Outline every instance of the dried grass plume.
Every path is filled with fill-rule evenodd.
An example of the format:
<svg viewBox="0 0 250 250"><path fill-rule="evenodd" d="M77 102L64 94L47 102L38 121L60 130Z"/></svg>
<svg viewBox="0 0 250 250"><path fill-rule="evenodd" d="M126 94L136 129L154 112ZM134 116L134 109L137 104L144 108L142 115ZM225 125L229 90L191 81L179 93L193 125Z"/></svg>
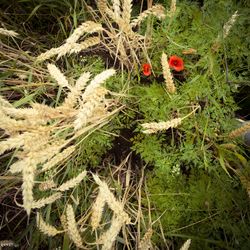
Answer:
<svg viewBox="0 0 250 250"><path fill-rule="evenodd" d="M164 53L162 53L161 62L163 73L163 74L165 81L167 91L171 94L175 93L176 92L176 88L174 83L172 75L168 62L167 55Z"/></svg>
<svg viewBox="0 0 250 250"><path fill-rule="evenodd" d="M77 226L73 209L72 205L68 204L66 209L67 227L68 233L70 238L75 244L78 248L83 248L83 246L82 239L78 230Z"/></svg>

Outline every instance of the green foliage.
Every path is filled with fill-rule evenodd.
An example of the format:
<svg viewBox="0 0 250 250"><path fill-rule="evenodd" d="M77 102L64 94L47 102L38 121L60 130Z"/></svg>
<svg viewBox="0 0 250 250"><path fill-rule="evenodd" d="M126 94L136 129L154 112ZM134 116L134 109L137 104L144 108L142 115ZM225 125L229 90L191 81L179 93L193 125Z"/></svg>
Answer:
<svg viewBox="0 0 250 250"><path fill-rule="evenodd" d="M236 49L240 39L245 39L245 33L241 35L235 33L239 25L240 30L246 27L246 15L239 16L235 25L226 41L220 40L220 45L218 51L213 50L213 46L217 38L221 36L223 26L236 10L246 12L240 6L236 6L232 1L206 1L202 12L198 5L182 1L177 7L177 13L172 21L167 17L163 24L154 30L153 35L157 47L153 48L151 54L153 69L160 80L161 69L160 58L163 51L170 56L174 54L181 56L182 49L193 48L197 50L196 55L182 55L185 63L184 81L174 80L177 87L177 93L171 96L164 90L164 82L159 80L145 86L134 86L132 92L139 100L137 104L140 114L139 124L146 122L167 121L176 117L183 117L189 113L191 105L198 104L202 107L193 115L184 120L181 125L174 129L160 132L155 135L137 135L132 139L133 149L147 163L154 169L147 173L148 180L147 184L150 200L152 204L152 215L155 220L159 219L165 235L177 249L181 245L180 238L192 238L191 249L245 249L250 244L248 230L250 223L249 200L245 191L233 176L231 169L247 168L249 158L244 156L244 151L238 148L228 149L223 146L233 142L226 136L236 125L234 116L237 109L233 96L238 91L235 87L226 82L225 71L225 57L224 42L234 46L229 63L230 76L236 79L238 75L236 68L245 72L246 64L243 66L241 62L247 58L246 42L241 44L242 53L237 54ZM153 240L159 248L164 248L156 233ZM155 228L160 235L159 223ZM239 64L235 63L239 58Z"/></svg>
<svg viewBox="0 0 250 250"><path fill-rule="evenodd" d="M198 54L190 55L184 55L185 69L182 75L184 81L174 80L177 87L177 93L170 96L164 88L164 84L163 80L157 82L155 81L147 86L134 86L132 93L139 98L137 105L141 116L140 123L158 121L168 121L176 117L183 117L190 112L190 106L199 104L201 108L193 115L184 120L178 128L171 131L163 132L159 132L157 136L144 136L132 139L134 144L133 148L145 161L155 165L156 169L169 165L178 165L188 169L195 167L211 170L214 169L213 161L220 161L223 165L222 160L217 158L217 149L214 144L226 143L230 141L225 135L234 128L234 112L238 109L233 98L233 93L237 90L226 82L224 72L223 51L215 52L211 48L218 36L222 31L222 24L229 20L221 16L217 10L214 12L215 5L211 5L207 4L205 8L211 8L205 13L201 12L198 5L193 4L189 6L185 1L179 4L177 13L172 21L167 17L161 26L153 32L155 42L157 41L158 49L156 53L152 50L153 67L158 77L161 71L160 59L162 52L166 51L169 56L173 54L180 55L181 51L186 48L195 48ZM210 9L215 17L211 18ZM218 3L220 11L222 7ZM170 171L171 167L166 167Z"/></svg>
<svg viewBox="0 0 250 250"><path fill-rule="evenodd" d="M86 140L81 140L84 138L79 138L79 146L78 153L76 157L77 162L76 163L77 166L78 164L87 166L96 167L101 163L103 155L112 147L112 141L115 137L110 135L104 130L101 131L96 131L90 135L88 137Z"/></svg>
<svg viewBox="0 0 250 250"><path fill-rule="evenodd" d="M202 170L197 171L192 171L189 178L181 175L170 178L164 171L157 171L148 178L148 185L152 206L156 212L154 214L154 220L161 216L161 222L165 236L176 240L180 237L188 238L192 238L192 249L246 249L249 244L249 235L246 233L250 225L249 200L245 191L241 187L237 181L232 178L229 178L223 170L218 173L213 172L208 174ZM159 230L158 226L155 227Z"/></svg>
<svg viewBox="0 0 250 250"><path fill-rule="evenodd" d="M56 38L61 40L62 38L64 39L68 36L68 32L74 27L75 28L83 21L86 16L85 6L83 1L67 0L60 1L58 0L49 0L45 1L41 0L29 0L9 1L3 0L1 3L1 7L0 16L4 19L5 23L14 24L17 28L20 24L21 31L24 26L26 32L29 32L33 34L40 34L40 36L46 34L52 34L57 35ZM43 42L46 42L45 38Z"/></svg>

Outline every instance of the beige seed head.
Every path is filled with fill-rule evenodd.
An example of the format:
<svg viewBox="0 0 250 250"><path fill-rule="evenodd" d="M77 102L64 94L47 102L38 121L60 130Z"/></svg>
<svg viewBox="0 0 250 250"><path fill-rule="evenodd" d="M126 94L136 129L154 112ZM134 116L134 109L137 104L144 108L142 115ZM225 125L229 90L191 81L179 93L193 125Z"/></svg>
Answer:
<svg viewBox="0 0 250 250"><path fill-rule="evenodd" d="M18 33L14 32L16 31L9 30L2 28L0 28L0 35L9 36L15 37L18 36Z"/></svg>
<svg viewBox="0 0 250 250"><path fill-rule="evenodd" d="M34 110L36 110L37 114L32 117L28 118L36 124L39 125L41 124L42 125L46 124L49 120L63 118L65 118L65 114L62 114L61 111L56 108L50 107L50 106L38 103L32 103L31 105Z"/></svg>
<svg viewBox="0 0 250 250"><path fill-rule="evenodd" d="M148 134L155 133L159 131L166 130L170 128L174 128L181 124L182 120L182 118L176 118L166 122L159 122L145 123L141 125L145 130L142 132Z"/></svg>
<svg viewBox="0 0 250 250"><path fill-rule="evenodd" d="M58 193L55 193L50 196L40 199L36 201L33 201L32 206L32 208L40 208L46 205L50 204L54 202L62 197L62 194L60 192L56 192Z"/></svg>
<svg viewBox="0 0 250 250"><path fill-rule="evenodd" d="M60 217L60 219L62 226L65 231L67 231L67 219L65 215L66 214L62 214Z"/></svg>
<svg viewBox="0 0 250 250"><path fill-rule="evenodd" d="M85 171L84 171L80 173L77 177L73 178L68 181L64 183L60 186L55 190L63 192L78 185L86 176L87 172Z"/></svg>
<svg viewBox="0 0 250 250"><path fill-rule="evenodd" d="M119 217L113 216L112 221L111 219L111 224L108 230L101 235L99 241L102 245L103 243L102 250L108 250L112 249L112 246L123 225L124 225L124 221Z"/></svg>
<svg viewBox="0 0 250 250"><path fill-rule="evenodd" d="M23 146L25 154L24 155L25 157L16 162L11 165L9 171L12 173L17 173L23 171L24 168L31 163L32 163L35 168L36 168L37 164L39 164L43 163L47 160L50 160L53 156L59 152L62 145L59 144L62 142L59 142L59 143L55 141L54 144L50 145L42 145L42 147L38 149L38 148L35 147L36 151L33 151L29 152L30 149L34 149L31 147L31 148L26 145ZM36 142L35 140L34 144Z"/></svg>
<svg viewBox="0 0 250 250"><path fill-rule="evenodd" d="M100 178L96 175L92 174L95 181L99 186L100 195L104 198L109 207L114 213L114 214L127 223L130 223L130 219L128 215L124 211L123 205L121 202L117 201L114 195L109 189L107 183L104 183L106 182L100 180Z"/></svg>
<svg viewBox="0 0 250 250"><path fill-rule="evenodd" d="M42 53L36 58L36 62L42 62L56 55L60 52L60 47L56 48L53 48L43 53Z"/></svg>
<svg viewBox="0 0 250 250"><path fill-rule="evenodd" d="M171 3L169 14L171 18L175 13L176 11L176 0L172 0Z"/></svg>
<svg viewBox="0 0 250 250"><path fill-rule="evenodd" d="M77 91L82 91L85 87L91 75L90 72L88 72L84 73L86 72L82 73L81 75L76 82L75 87Z"/></svg>
<svg viewBox="0 0 250 250"><path fill-rule="evenodd" d="M35 175L36 165L32 164L32 161L28 162L27 163L27 164L22 170L23 179L22 188L23 206L29 217L32 207L34 198L33 197L33 190Z"/></svg>
<svg viewBox="0 0 250 250"><path fill-rule="evenodd" d="M191 242L191 239L188 239L183 245L180 250L188 250L190 246Z"/></svg>
<svg viewBox="0 0 250 250"><path fill-rule="evenodd" d="M106 11L108 9L106 0L97 0L97 6L100 12L104 14Z"/></svg>
<svg viewBox="0 0 250 250"><path fill-rule="evenodd" d="M13 107L9 102L9 101L5 99L0 95L0 105L1 109L3 107L9 108L13 108Z"/></svg>
<svg viewBox="0 0 250 250"><path fill-rule="evenodd" d="M153 232L152 228L149 228L145 234L142 239L139 243L139 250L147 250L151 249L152 246L151 239Z"/></svg>
<svg viewBox="0 0 250 250"><path fill-rule="evenodd" d="M127 25L129 26L131 17L132 7L132 0L125 0L123 1L123 5L122 10L123 8L122 17L122 18Z"/></svg>
<svg viewBox="0 0 250 250"><path fill-rule="evenodd" d="M148 16L153 15L157 17L158 19L162 19L165 18L165 10L163 6L158 4L157 4L146 10L141 13L137 18L133 19L130 25L132 27L134 27L140 25Z"/></svg>
<svg viewBox="0 0 250 250"><path fill-rule="evenodd" d="M120 0L113 0L113 11L116 18L120 18L121 13L120 4Z"/></svg>
<svg viewBox="0 0 250 250"><path fill-rule="evenodd" d="M0 128L4 130L6 134L16 134L16 133L25 131L30 130L34 130L38 129L38 126L34 124L33 124L28 120L16 120L9 117L0 109L0 117L1 115L0 124Z"/></svg>
<svg viewBox="0 0 250 250"><path fill-rule="evenodd" d="M234 12L234 13L228 21L223 27L223 37L224 39L228 36L230 31L236 20L238 16L238 10Z"/></svg>
<svg viewBox="0 0 250 250"><path fill-rule="evenodd" d="M53 226L45 222L42 217L40 213L38 211L37 214L37 219L36 217L37 226L41 232L51 237L52 237L58 234L64 232L58 230Z"/></svg>
<svg viewBox="0 0 250 250"><path fill-rule="evenodd" d="M58 108L60 108L60 110L67 109L72 109L75 105L76 104L78 99L82 93L82 91L85 87L90 77L90 73L88 71L87 73L83 73L76 82L75 86L71 87L70 90L70 91L67 97L64 101L62 105Z"/></svg>
<svg viewBox="0 0 250 250"><path fill-rule="evenodd" d="M66 41L66 45L68 43L76 43L81 36L85 33L93 33L98 32L103 30L102 25L98 23L96 23L92 21L88 21L83 23L78 27L76 28L72 34L73 35L70 35Z"/></svg>
<svg viewBox="0 0 250 250"><path fill-rule="evenodd" d="M18 247L19 245L14 242L15 241L9 240L2 240L0 241L0 245L1 249L3 247Z"/></svg>
<svg viewBox="0 0 250 250"><path fill-rule="evenodd" d="M59 49L58 51L56 60L57 60L63 56L64 56L68 53L70 53L70 52L74 47L76 43L66 43L64 44L57 49Z"/></svg>
<svg viewBox="0 0 250 250"><path fill-rule="evenodd" d="M247 122L239 128L232 131L229 135L230 138L235 138L240 136L247 132L249 129L250 131L250 122Z"/></svg>
<svg viewBox="0 0 250 250"><path fill-rule="evenodd" d="M99 192L94 203L92 207L91 221L90 225L91 223L92 230L96 230L99 226L101 221L102 216L105 204L105 197Z"/></svg>
<svg viewBox="0 0 250 250"><path fill-rule="evenodd" d="M79 232L77 228L77 226L73 209L72 205L70 205L68 204L66 209L67 221L67 226L68 232L70 239L74 242L77 247L82 248L83 248L83 245L81 237Z"/></svg>
<svg viewBox="0 0 250 250"><path fill-rule="evenodd" d="M15 148L20 148L25 145L25 147L29 147L35 149L37 149L37 147L34 147L34 143L36 142L40 142L44 139L45 139L44 142L46 143L48 138L45 138L47 134L43 132L37 131L38 132L34 133L25 132L21 134L14 135L6 140L0 142L0 155L4 153L5 151L14 149ZM37 145L38 147L40 146L38 145Z"/></svg>
<svg viewBox="0 0 250 250"><path fill-rule="evenodd" d="M87 96L85 96L85 100L87 100L87 101L82 107L79 111L74 122L74 129L77 130L87 125L89 119L93 116L94 116L94 112L102 103L105 98L105 93L106 95L107 91L106 89L101 87L97 87Z"/></svg>
<svg viewBox="0 0 250 250"><path fill-rule="evenodd" d="M58 153L52 158L47 162L44 164L41 170L41 172L45 172L49 170L68 157L75 151L75 146L73 145L65 149L60 153Z"/></svg>
<svg viewBox="0 0 250 250"><path fill-rule="evenodd" d="M168 92L172 94L176 92L176 88L174 84L173 79L169 66L167 56L165 53L162 53L161 62L163 71L163 75L165 80L166 87Z"/></svg>
<svg viewBox="0 0 250 250"><path fill-rule="evenodd" d="M22 134L18 134L14 136L9 138L6 140L0 142L0 155L4 153L5 151L15 149L13 148L18 148L22 147L25 143L33 140L33 136L36 135L32 133L28 133L26 132Z"/></svg>
<svg viewBox="0 0 250 250"><path fill-rule="evenodd" d="M56 66L57 65L52 64L48 64L47 67L51 76L56 80L59 86L65 87L69 87L69 84L66 78L63 74Z"/></svg>
<svg viewBox="0 0 250 250"><path fill-rule="evenodd" d="M101 41L99 37L91 37L89 38L88 38L79 44L77 43L72 44L70 49L66 52L70 54L74 53L78 53L81 52L81 51L93 46L94 46L100 43L100 41ZM57 56L59 57L62 55L60 54Z"/></svg>
<svg viewBox="0 0 250 250"><path fill-rule="evenodd" d="M40 191L44 191L49 190L56 187L56 183L52 180L47 180L47 181L40 183L38 188Z"/></svg>
<svg viewBox="0 0 250 250"><path fill-rule="evenodd" d="M30 160L30 158L25 158L27 159L20 160L12 164L9 169L9 172L13 174L20 173L22 172L25 167L29 164Z"/></svg>
<svg viewBox="0 0 250 250"><path fill-rule="evenodd" d="M29 108L22 108L6 107L2 107L3 112L7 115L12 117L16 119L33 119L31 118L38 115L38 113L35 109Z"/></svg>
<svg viewBox="0 0 250 250"><path fill-rule="evenodd" d="M108 69L95 76L94 78L87 87L85 91L83 97L83 101L85 97L92 94L92 92L109 78L115 74L116 73L114 69Z"/></svg>

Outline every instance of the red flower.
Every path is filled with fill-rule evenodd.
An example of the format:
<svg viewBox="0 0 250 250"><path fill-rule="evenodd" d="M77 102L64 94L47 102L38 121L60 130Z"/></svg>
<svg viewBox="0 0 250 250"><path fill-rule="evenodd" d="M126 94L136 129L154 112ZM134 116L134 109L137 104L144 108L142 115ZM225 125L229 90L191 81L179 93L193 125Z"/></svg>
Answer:
<svg viewBox="0 0 250 250"><path fill-rule="evenodd" d="M174 56L171 56L168 63L169 63L170 68L172 68L176 71L182 71L184 68L184 64L183 59L177 56L173 55Z"/></svg>
<svg viewBox="0 0 250 250"><path fill-rule="evenodd" d="M146 63L142 65L143 70L143 74L146 76L147 76L151 75L151 68L150 64Z"/></svg>

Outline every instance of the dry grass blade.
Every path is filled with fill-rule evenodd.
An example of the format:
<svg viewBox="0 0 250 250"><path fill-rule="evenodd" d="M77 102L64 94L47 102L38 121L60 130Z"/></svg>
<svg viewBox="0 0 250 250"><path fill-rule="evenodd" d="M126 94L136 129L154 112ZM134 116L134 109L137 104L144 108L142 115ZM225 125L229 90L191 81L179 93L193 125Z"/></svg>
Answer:
<svg viewBox="0 0 250 250"><path fill-rule="evenodd" d="M37 211L37 216L36 220L38 229L43 233L51 237L52 237L63 232L58 230L53 226L45 222L42 217L40 213L38 212Z"/></svg>
<svg viewBox="0 0 250 250"><path fill-rule="evenodd" d="M78 177L73 178L68 181L64 183L60 186L57 188L56 189L57 191L61 191L62 192L74 187L80 183L86 176L87 172L85 171L84 171L77 176Z"/></svg>
<svg viewBox="0 0 250 250"><path fill-rule="evenodd" d="M67 205L66 211L67 219L67 228L70 239L73 241L78 248L83 248L83 245L81 237L79 232L77 228L77 226L73 209L72 205Z"/></svg>

